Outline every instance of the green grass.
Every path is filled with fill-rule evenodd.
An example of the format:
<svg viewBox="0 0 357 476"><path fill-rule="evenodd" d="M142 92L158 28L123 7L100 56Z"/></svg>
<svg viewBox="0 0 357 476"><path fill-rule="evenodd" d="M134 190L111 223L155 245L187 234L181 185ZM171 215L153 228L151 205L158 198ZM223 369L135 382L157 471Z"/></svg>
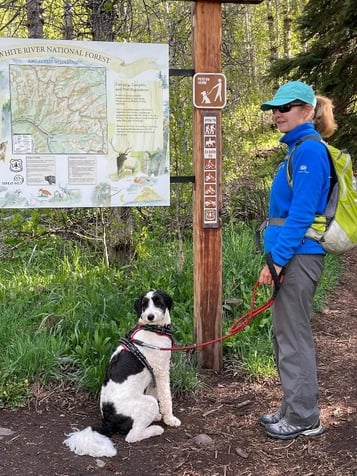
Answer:
<svg viewBox="0 0 357 476"><path fill-rule="evenodd" d="M129 266L106 268L101 255L73 243L49 236L36 243L21 245L12 256L2 260L0 274L0 406L22 406L31 393L33 383L51 384L66 382L96 394L99 390L108 360L120 337L137 322L133 307L134 299L144 290L151 288L162 288L174 297L174 305L172 315L176 342L180 345L194 344L192 243L188 240L183 247L183 256L178 257L178 245L172 240L165 241L149 234L141 234L135 261ZM225 226L223 234L223 300L238 299L242 302L236 306L223 305L223 329L226 334L234 320L249 309L252 290L264 258L255 251L254 234L251 228L237 223ZM258 317L242 332L223 342L224 356L251 376L272 375L275 371L272 354L270 315L267 311ZM172 375L174 390L180 393L194 391L199 385L199 366L189 353L174 353ZM324 277L317 292L316 306L322 306L329 290L339 276L338 260L328 256ZM269 288L258 287L256 305L262 304L269 296Z"/></svg>

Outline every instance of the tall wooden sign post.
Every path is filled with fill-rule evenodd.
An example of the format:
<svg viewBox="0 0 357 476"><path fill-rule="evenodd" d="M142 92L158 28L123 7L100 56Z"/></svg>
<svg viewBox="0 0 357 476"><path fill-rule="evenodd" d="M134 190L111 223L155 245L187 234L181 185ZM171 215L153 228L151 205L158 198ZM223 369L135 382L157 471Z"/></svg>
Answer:
<svg viewBox="0 0 357 476"><path fill-rule="evenodd" d="M211 103L204 102L208 94L210 86L200 91L194 91L194 149L194 166L195 184L193 217L194 221L193 243L194 261L194 311L195 333L197 342L205 342L220 336L222 332L222 235L220 219L221 203L221 110L209 108ZM221 2L196 1L193 7L193 65L196 73L217 73L221 71L221 38L222 34L221 21ZM203 367L220 371L223 363L221 342L206 347L202 347L199 353L199 361ZM205 136L205 128L211 120L214 145L211 157L205 158ZM215 174L215 181L212 185L215 189L215 194L205 196L205 172L211 172ZM205 203L210 199L215 201L212 209L217 215L212 217L211 227L205 224ZM196 107L202 92L202 108ZM196 74L193 80L198 82ZM212 156L215 151L215 157Z"/></svg>
<svg viewBox="0 0 357 476"><path fill-rule="evenodd" d="M221 73L222 14L221 13L221 1L197 0L193 5L193 62L195 74L193 80L194 124L194 172L195 176L193 249L194 253L194 316L196 341L199 343L213 340L222 336L222 239L221 220L222 192L221 188L222 174L221 110L225 104L225 77ZM199 351L199 360L202 367L221 371L223 364L222 343L221 342L202 347ZM264 0L246 0L236 1L232 0L226 3L260 3Z"/></svg>

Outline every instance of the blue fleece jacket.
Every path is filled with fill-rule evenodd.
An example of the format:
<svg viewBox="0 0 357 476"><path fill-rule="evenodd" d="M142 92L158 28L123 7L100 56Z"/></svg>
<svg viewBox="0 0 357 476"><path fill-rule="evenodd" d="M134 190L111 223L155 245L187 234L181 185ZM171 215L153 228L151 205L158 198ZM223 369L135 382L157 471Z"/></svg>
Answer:
<svg viewBox="0 0 357 476"><path fill-rule="evenodd" d="M284 160L277 172L272 184L269 206L269 217L282 218L286 219L282 226L268 225L264 232L264 245L266 253L270 252L274 263L284 267L295 254L325 254L321 244L304 236L314 220L315 214L323 214L326 205L330 184L330 168L327 150L322 143L312 140L306 140L297 147L293 155L292 164L292 186L288 184L287 173L287 159ZM293 150L296 141L308 135L315 135L319 136L312 123L306 123L298 126L284 135L279 141L288 145L288 155Z"/></svg>

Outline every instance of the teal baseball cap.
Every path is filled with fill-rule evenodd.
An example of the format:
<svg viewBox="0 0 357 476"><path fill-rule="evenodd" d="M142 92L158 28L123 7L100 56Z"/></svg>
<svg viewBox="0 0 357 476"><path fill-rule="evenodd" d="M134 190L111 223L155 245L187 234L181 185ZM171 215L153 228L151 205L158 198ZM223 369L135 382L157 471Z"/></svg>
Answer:
<svg viewBox="0 0 357 476"><path fill-rule="evenodd" d="M266 111L272 109L272 107L281 106L289 103L295 101L300 101L304 103L309 104L315 108L316 104L316 97L312 87L307 84L303 82L297 81L292 81L282 85L277 91L274 96L272 100L266 102L261 105L261 110Z"/></svg>

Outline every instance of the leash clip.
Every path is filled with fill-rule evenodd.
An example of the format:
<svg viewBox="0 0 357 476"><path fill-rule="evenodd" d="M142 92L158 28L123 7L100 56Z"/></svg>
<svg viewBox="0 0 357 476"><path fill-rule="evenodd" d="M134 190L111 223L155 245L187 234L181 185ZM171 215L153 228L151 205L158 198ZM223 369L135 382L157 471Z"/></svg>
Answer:
<svg viewBox="0 0 357 476"><path fill-rule="evenodd" d="M156 350L160 350L160 347L149 343L147 343L143 341L133 338L131 342L132 342L137 345L139 345L143 347L145 347Z"/></svg>

